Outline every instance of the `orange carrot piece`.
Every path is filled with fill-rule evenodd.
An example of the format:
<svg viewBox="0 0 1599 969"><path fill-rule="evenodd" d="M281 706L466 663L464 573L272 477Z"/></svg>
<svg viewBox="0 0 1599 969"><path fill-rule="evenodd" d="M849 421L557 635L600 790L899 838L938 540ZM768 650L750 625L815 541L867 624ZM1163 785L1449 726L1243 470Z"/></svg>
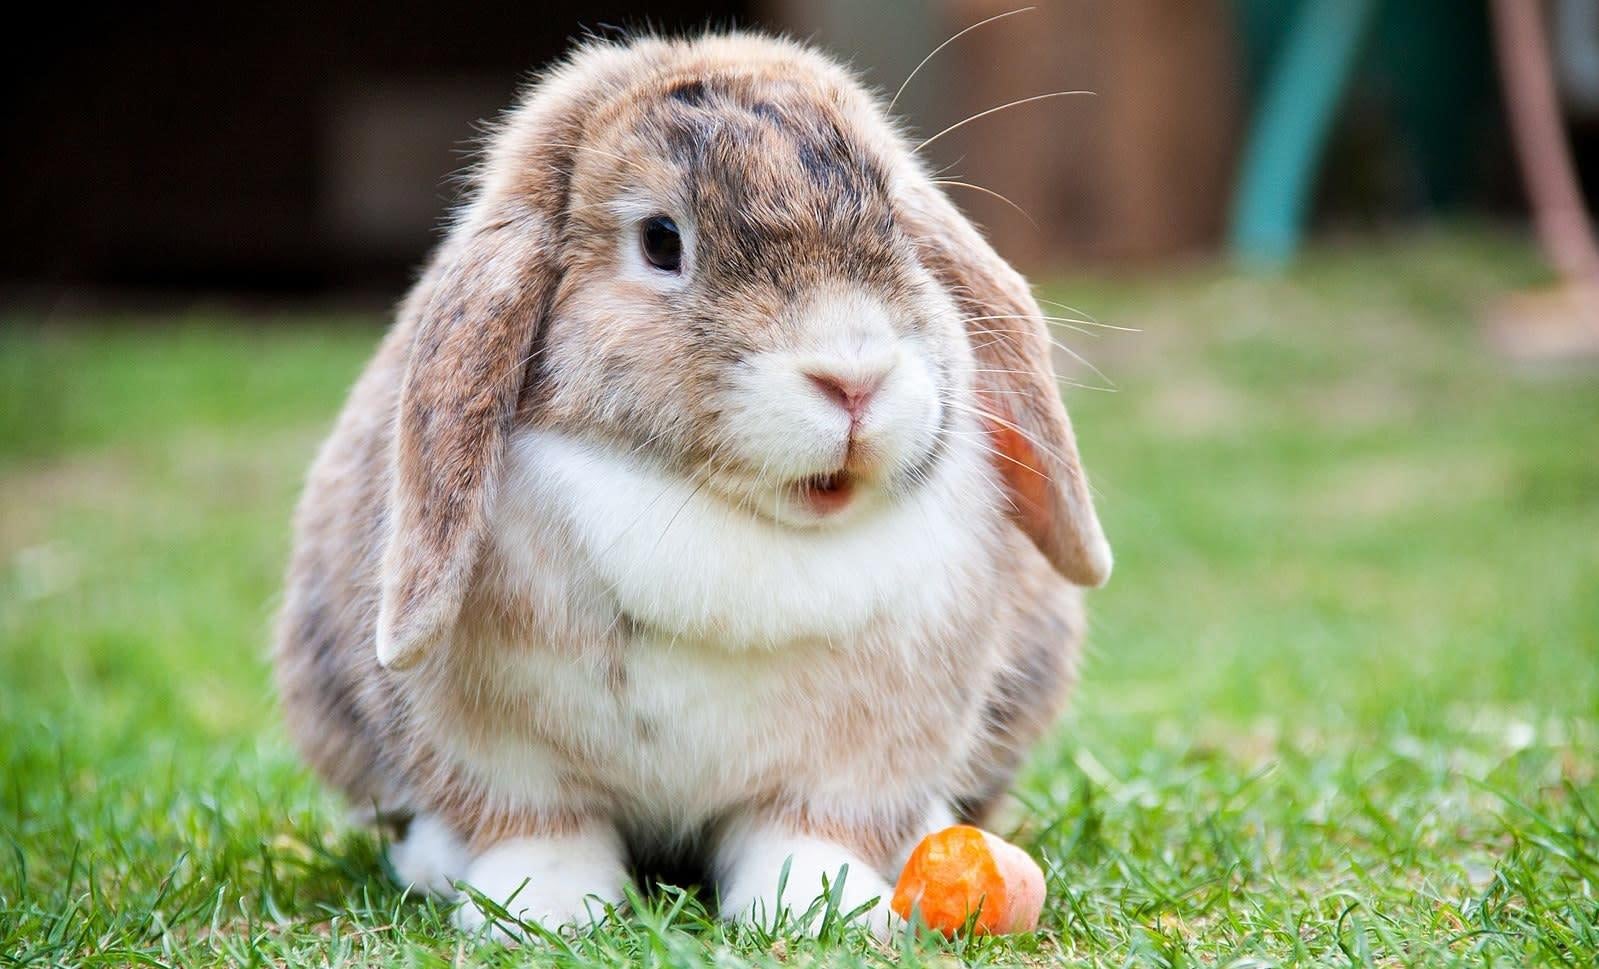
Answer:
<svg viewBox="0 0 1599 969"><path fill-rule="evenodd" d="M1041 868L1024 851L998 837L971 826L957 825L928 835L914 850L901 874L890 904L899 917L910 920L913 911L920 910L922 920L931 928L951 937L963 928L975 912L974 931L978 934L1001 934L1030 931L1036 927L1044 899L1044 880Z"/></svg>

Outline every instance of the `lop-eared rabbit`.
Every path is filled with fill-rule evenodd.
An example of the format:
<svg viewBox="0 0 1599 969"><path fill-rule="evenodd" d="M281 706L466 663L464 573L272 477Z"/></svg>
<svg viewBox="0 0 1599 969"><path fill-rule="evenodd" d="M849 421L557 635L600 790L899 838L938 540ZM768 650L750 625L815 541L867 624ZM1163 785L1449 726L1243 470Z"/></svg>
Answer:
<svg viewBox="0 0 1599 969"><path fill-rule="evenodd" d="M878 101L838 64L794 43L741 34L584 45L531 86L494 129L464 204L357 385L312 468L300 508L275 654L287 726L309 762L359 810L394 833L389 861L401 882L448 896L463 881L527 921L553 927L596 918L642 859L693 857L713 879L723 917L770 922L809 903L846 868L840 910L883 899L861 917L880 935L889 929L888 886L917 839L958 819L981 823L1065 700L1084 629L1080 587L1102 584L1112 567L1052 367L1046 323L1028 287L945 197ZM467 929L488 918L470 901L456 911Z"/></svg>

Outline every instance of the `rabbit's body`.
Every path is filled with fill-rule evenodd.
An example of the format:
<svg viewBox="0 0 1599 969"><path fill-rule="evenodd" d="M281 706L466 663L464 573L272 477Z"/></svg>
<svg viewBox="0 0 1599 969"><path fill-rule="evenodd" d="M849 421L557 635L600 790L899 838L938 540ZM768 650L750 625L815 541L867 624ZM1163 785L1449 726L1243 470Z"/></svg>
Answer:
<svg viewBox="0 0 1599 969"><path fill-rule="evenodd" d="M1082 633L1080 591L1063 576L1100 578L1108 565L1050 374L1036 309L1022 284L936 193L926 194L903 149L852 81L825 61L790 45L740 37L590 49L533 94L498 139L476 201L412 294L313 468L302 505L278 645L279 682L291 730L313 764L354 802L405 829L392 857L401 878L440 892L462 878L531 917L558 924L581 914L585 895L616 902L628 859L691 851L709 863L728 915L776 916L778 872L792 864L787 903L800 908L847 863L846 903L884 895L898 863L924 831L988 811L1065 696ZM642 265L609 225L692 204L682 268ZM689 144L686 176L608 164L640 151L561 115L595 110L622 134ZM580 137L603 168L555 192L540 185L564 170L537 153L566 146L564 165L581 165ZM752 200L786 199L763 229L742 215ZM780 153L793 144L810 189L788 186ZM636 181L659 185L651 202L605 201ZM674 178L688 178L694 203L665 201ZM682 288L727 270L703 295ZM743 211L718 209L718 194L742 198ZM723 218L745 227L720 239Z"/></svg>

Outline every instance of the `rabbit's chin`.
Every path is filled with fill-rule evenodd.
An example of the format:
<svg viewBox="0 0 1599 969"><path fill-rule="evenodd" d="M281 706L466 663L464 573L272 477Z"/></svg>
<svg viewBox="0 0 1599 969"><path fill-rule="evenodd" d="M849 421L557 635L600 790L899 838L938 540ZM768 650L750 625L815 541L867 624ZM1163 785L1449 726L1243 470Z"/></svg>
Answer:
<svg viewBox="0 0 1599 969"><path fill-rule="evenodd" d="M713 494L704 484L671 473L614 446L551 431L525 430L514 436L491 527L500 559L511 572L547 567L550 544L559 542L573 569L585 569L631 618L668 632L736 648L768 648L808 639L837 641L886 616L911 625L933 621L990 574L997 529L1003 525L1001 492L974 434L956 434L911 490L900 494L877 484L861 484L843 509L830 510L812 494L788 494L788 514L840 520L825 527L801 527Z"/></svg>

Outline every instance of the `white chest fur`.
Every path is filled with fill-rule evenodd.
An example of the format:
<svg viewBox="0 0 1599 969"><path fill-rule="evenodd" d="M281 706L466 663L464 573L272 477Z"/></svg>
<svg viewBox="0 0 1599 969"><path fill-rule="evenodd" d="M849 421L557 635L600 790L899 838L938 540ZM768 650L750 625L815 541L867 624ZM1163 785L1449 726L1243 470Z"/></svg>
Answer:
<svg viewBox="0 0 1599 969"><path fill-rule="evenodd" d="M970 698L954 696L953 617L984 608L999 513L986 464L975 447L953 446L915 497L832 529L801 530L757 518L625 454L561 435L528 431L513 439L492 522L492 581L539 616L504 633L538 641L493 644L481 650L490 690L513 721L455 753L501 794L526 803L543 801L571 780L616 793L649 824L691 823L738 799L795 781L819 798L873 784L887 787L873 744L876 719L900 718L896 704L915 703L918 716L951 723L972 715ZM862 748L862 758L837 757L838 747Z"/></svg>
<svg viewBox="0 0 1599 969"><path fill-rule="evenodd" d="M953 445L915 497L838 528L799 529L758 518L626 454L553 433L528 431L513 439L495 526L507 565L514 568L527 539L557 520L589 567L627 614L658 629L735 648L775 647L800 638L846 638L882 614L932 618L971 583L972 570L986 568L993 525L993 488L981 456L967 438Z"/></svg>

